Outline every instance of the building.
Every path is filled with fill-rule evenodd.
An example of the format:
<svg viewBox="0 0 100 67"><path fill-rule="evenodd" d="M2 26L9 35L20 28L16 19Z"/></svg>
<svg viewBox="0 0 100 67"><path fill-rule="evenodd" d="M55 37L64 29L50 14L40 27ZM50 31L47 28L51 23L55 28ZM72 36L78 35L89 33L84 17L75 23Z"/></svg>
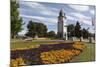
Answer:
<svg viewBox="0 0 100 67"><path fill-rule="evenodd" d="M61 9L59 13L58 20L58 31L57 32L58 38L62 40L62 39L67 40L67 28L66 21L67 19L63 10Z"/></svg>

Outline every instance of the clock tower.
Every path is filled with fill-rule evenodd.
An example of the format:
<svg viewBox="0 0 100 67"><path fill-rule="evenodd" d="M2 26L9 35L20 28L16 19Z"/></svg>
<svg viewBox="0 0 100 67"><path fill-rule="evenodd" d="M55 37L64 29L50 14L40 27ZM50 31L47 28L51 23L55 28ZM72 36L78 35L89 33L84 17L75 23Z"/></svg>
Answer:
<svg viewBox="0 0 100 67"><path fill-rule="evenodd" d="M62 39L67 40L67 32L66 19L67 19L65 15L65 14L62 9L61 9L59 13L58 20L58 29L57 34L59 39Z"/></svg>

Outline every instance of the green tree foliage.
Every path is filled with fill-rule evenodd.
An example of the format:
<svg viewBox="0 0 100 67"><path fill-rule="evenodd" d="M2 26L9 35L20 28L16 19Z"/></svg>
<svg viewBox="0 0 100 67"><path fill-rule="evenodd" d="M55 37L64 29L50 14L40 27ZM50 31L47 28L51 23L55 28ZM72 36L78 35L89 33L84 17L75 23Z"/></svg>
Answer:
<svg viewBox="0 0 100 67"><path fill-rule="evenodd" d="M67 26L68 37L70 37L74 36L74 30L75 26L72 24L71 24Z"/></svg>
<svg viewBox="0 0 100 67"><path fill-rule="evenodd" d="M68 37L72 37L75 36L79 38L82 36L83 38L87 38L91 36L91 34L88 30L88 29L83 28L82 30L81 27L78 21L77 22L75 26L72 24L68 25L67 27ZM94 37L93 35L92 37Z"/></svg>
<svg viewBox="0 0 100 67"><path fill-rule="evenodd" d="M15 0L11 0L11 37L14 38L18 35L18 31L19 33L22 29L23 22L22 24L22 18L19 17L19 10L18 12L19 5L17 1Z"/></svg>
<svg viewBox="0 0 100 67"><path fill-rule="evenodd" d="M82 34L83 38L88 38L89 36L89 31L84 28L83 27Z"/></svg>
<svg viewBox="0 0 100 67"><path fill-rule="evenodd" d="M78 21L77 22L75 28L75 32L74 32L76 37L80 38L82 35L81 27Z"/></svg>
<svg viewBox="0 0 100 67"><path fill-rule="evenodd" d="M33 37L36 35L38 35L40 37L46 37L47 33L47 29L46 25L45 25L42 23L30 21L29 22L27 26L28 32L27 31L26 36Z"/></svg>
<svg viewBox="0 0 100 67"><path fill-rule="evenodd" d="M49 31L47 35L49 38L55 38L56 36L55 32L53 31Z"/></svg>

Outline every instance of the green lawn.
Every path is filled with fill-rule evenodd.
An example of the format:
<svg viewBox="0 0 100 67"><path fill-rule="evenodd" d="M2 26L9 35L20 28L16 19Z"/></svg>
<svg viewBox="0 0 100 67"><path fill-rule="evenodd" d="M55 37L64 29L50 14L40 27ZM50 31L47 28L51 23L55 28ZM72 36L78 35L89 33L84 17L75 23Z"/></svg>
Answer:
<svg viewBox="0 0 100 67"><path fill-rule="evenodd" d="M26 41L27 42L22 41L19 41L15 42L11 42L11 49L22 48L27 48L33 46L34 46L34 47L39 45L42 44L54 44L59 42L45 42L47 41L42 42L36 41L37 42L32 42L28 41L30 42Z"/></svg>
<svg viewBox="0 0 100 67"><path fill-rule="evenodd" d="M85 62L91 61L95 61L95 44L91 43L85 43L86 47L82 53L80 55L75 57L71 62L82 62L87 61Z"/></svg>

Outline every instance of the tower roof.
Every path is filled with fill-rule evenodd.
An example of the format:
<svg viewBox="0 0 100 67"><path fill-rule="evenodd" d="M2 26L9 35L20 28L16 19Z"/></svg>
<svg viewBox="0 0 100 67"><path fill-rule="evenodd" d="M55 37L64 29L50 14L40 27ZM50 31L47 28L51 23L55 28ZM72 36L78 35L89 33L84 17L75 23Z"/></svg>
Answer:
<svg viewBox="0 0 100 67"><path fill-rule="evenodd" d="M66 18L65 14L62 8L59 13L59 16L57 17L65 17Z"/></svg>
<svg viewBox="0 0 100 67"><path fill-rule="evenodd" d="M61 9L59 13L59 16L64 16L64 13L62 9Z"/></svg>

